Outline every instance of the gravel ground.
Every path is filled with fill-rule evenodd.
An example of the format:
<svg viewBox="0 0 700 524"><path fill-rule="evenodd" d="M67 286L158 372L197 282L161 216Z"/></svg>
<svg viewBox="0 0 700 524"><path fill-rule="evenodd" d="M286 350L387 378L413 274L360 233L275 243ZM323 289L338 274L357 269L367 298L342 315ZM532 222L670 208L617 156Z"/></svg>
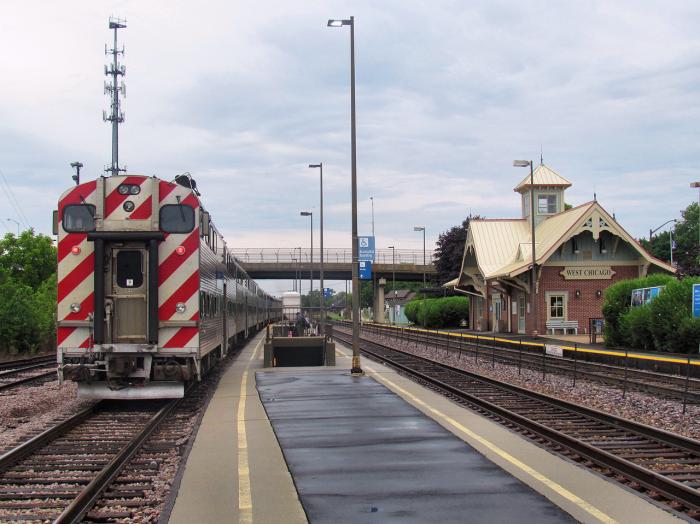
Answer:
<svg viewBox="0 0 700 524"><path fill-rule="evenodd" d="M519 376L517 367L498 363L492 367L489 349L485 351L476 364L473 354L469 357L464 352L460 360L458 352L451 352L446 358L444 349L437 352L439 362L538 392L563 399L567 401L696 439L700 439L700 406L689 405L686 414L682 414L682 403L677 400L664 400L641 392L627 391L624 399L621 389L592 382L577 378L576 388L572 387L572 378L547 373L544 381L540 372L523 368ZM384 336L370 335L362 336L415 355L435 360L435 349L429 346L426 351L425 344L408 343Z"/></svg>
<svg viewBox="0 0 700 524"><path fill-rule="evenodd" d="M65 419L80 410L90 405L93 401L78 400L77 395L77 385L72 382L65 382L61 387L56 380L37 386L19 386L10 390L0 397L0 450L7 450L37 433L51 426L53 422Z"/></svg>

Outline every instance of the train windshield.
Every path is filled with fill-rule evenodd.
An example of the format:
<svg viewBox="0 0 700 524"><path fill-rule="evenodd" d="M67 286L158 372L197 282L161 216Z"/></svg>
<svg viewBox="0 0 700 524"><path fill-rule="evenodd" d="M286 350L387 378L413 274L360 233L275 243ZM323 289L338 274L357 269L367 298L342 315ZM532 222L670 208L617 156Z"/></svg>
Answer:
<svg viewBox="0 0 700 524"><path fill-rule="evenodd" d="M162 206L160 210L160 227L162 231L169 233L188 233L194 229L195 223L195 215L194 210L191 206L183 204L172 204Z"/></svg>
<svg viewBox="0 0 700 524"><path fill-rule="evenodd" d="M68 205L64 208L62 221L63 229L67 232L86 232L95 230L95 218L96 206L89 204Z"/></svg>

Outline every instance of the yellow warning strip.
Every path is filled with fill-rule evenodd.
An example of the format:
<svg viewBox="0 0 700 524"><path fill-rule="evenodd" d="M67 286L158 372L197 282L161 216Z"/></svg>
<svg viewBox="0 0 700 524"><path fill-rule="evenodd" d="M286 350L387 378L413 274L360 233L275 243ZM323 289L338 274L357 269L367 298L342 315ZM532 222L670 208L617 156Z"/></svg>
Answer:
<svg viewBox="0 0 700 524"><path fill-rule="evenodd" d="M564 350L586 353L610 356L627 357L636 359L670 363L687 364L689 360L676 357L663 357L630 352L626 353L618 350L603 350L561 345L562 346L558 346ZM493 341L517 345L520 343L512 339L508 339L496 337L480 336L464 333L458 333L435 330L428 330L421 328L409 327L401 328L396 326L386 325L382 325L383 328L404 329L409 331L443 335L454 337L472 339L476 340L477 338L486 342ZM522 341L521 345L542 348L545 344L532 342ZM700 366L700 359L691 358L689 363L694 366Z"/></svg>
<svg viewBox="0 0 700 524"><path fill-rule="evenodd" d="M245 415L247 395L247 383L248 375L251 364L255 358L262 342L265 339L261 336L260 340L254 349L247 363L242 375L239 397L237 416L238 456L238 480L239 491L238 495L239 523L244 524L252 524L253 520L252 509L252 501L247 439L245 419Z"/></svg>
<svg viewBox="0 0 700 524"><path fill-rule="evenodd" d="M401 393L401 395L410 400L435 416L444 420L464 433L470 438L478 442L500 457L524 472L536 480L542 483L562 497L568 500L601 522L608 524L617 524L616 520L562 486L526 464L485 438L472 431L454 419L437 409L429 405L414 395L371 367L365 364L365 369L370 371L374 378L388 385L393 389Z"/></svg>

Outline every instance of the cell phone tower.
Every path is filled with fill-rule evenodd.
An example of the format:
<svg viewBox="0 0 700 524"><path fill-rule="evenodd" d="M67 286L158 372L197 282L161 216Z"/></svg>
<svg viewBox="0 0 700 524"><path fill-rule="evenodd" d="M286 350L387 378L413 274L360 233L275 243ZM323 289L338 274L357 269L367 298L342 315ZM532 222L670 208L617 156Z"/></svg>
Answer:
<svg viewBox="0 0 700 524"><path fill-rule="evenodd" d="M119 64L119 55L124 55L124 47L119 51L117 41L117 31L126 27L126 19L110 17L109 22L109 28L114 31L114 43L112 49L108 49L105 43L105 55L112 55L113 60L111 64L105 66L105 75L113 77L111 85L105 80L104 87L104 93L110 95L111 99L111 111L109 115L103 110L103 121L112 123L112 156L111 165L105 167L105 171L110 173L113 176L126 171L126 167L122 168L119 165L118 125L124 121L125 114L121 111L119 94L126 97L126 91L123 79L118 86L118 76L125 76L125 66Z"/></svg>

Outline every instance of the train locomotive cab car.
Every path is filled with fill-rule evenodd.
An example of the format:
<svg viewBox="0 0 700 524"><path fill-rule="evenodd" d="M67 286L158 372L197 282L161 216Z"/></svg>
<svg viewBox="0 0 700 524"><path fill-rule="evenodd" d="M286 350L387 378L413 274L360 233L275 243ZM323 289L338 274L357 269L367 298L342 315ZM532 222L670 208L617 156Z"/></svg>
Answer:
<svg viewBox="0 0 700 524"><path fill-rule="evenodd" d="M273 304L275 300L263 293L258 297L249 290L252 282L231 254L201 204L193 184L166 182L155 177L129 176L104 177L72 187L60 197L54 220L54 231L58 236L57 340L59 381L68 379L78 382L79 396L90 398L175 398L183 396L185 383L201 379L202 374L224 356L238 336L247 336L273 318L248 311L247 306L260 302ZM274 306L265 308L266 312L276 311Z"/></svg>

